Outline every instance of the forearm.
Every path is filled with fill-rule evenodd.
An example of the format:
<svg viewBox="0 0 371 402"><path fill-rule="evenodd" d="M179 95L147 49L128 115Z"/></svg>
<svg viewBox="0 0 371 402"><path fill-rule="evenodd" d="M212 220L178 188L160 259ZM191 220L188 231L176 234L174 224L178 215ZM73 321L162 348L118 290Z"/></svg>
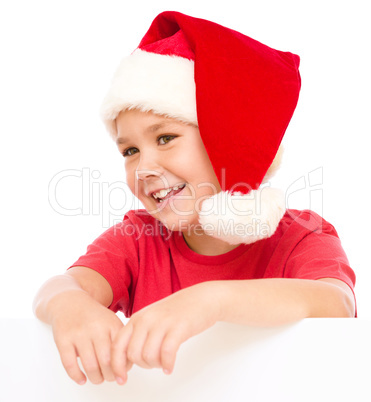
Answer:
<svg viewBox="0 0 371 402"><path fill-rule="evenodd" d="M273 278L268 279L221 281L210 282L212 293L217 297L218 321L223 321L249 325L271 326L284 324L309 317L347 317L352 316L344 292L337 286L316 280Z"/></svg>
<svg viewBox="0 0 371 402"><path fill-rule="evenodd" d="M33 307L35 315L42 321L49 323L56 311L70 307L75 309L83 304L89 303L98 304L107 308L112 303L113 297L113 293L110 285L104 277L97 272L89 268L81 266L77 266L70 269L63 275L56 276L50 279L41 287L34 300Z"/></svg>
<svg viewBox="0 0 371 402"><path fill-rule="evenodd" d="M89 297L88 293L84 291L76 279L71 276L65 275L60 275L51 278L42 286L34 298L33 307L34 314L42 321L50 324L55 313L60 308L67 305L67 303L72 301L71 297L75 298L78 297L84 298ZM77 295L72 295L73 292Z"/></svg>

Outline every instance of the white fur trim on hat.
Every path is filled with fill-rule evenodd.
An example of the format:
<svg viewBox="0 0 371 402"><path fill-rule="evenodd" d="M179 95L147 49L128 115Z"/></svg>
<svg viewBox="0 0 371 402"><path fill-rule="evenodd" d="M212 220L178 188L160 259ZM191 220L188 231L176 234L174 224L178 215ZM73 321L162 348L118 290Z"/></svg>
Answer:
<svg viewBox="0 0 371 402"><path fill-rule="evenodd" d="M194 74L194 62L181 57L155 54L138 49L129 56L124 58L120 64L114 76L109 90L101 107L101 116L110 134L116 139L117 133L115 120L119 113L124 110L136 108L143 111L150 111L189 123L197 124L196 100Z"/></svg>
<svg viewBox="0 0 371 402"><path fill-rule="evenodd" d="M262 239L268 238L274 234L285 212L285 201L283 191L268 187L264 187L252 191L248 194L237 193L221 192L203 201L201 212L199 214L199 221L204 231L209 235L232 244L249 244Z"/></svg>

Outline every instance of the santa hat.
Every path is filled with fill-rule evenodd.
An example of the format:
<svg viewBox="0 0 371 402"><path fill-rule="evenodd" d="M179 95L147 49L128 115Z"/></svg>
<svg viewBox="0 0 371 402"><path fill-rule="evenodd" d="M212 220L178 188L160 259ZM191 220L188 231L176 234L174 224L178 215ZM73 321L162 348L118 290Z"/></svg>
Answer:
<svg viewBox="0 0 371 402"><path fill-rule="evenodd" d="M113 137L117 136L115 119L122 110L134 108L155 113L198 125L203 142L222 189L219 193L203 201L199 221L207 233L232 244L249 243L271 236L275 231L285 211L285 200L281 191L262 184L279 148L283 136L297 104L300 88L299 57L291 53L275 50L240 33L206 20L195 18L176 12L164 12L157 16L135 51L121 62L102 106L101 113L104 123Z"/></svg>

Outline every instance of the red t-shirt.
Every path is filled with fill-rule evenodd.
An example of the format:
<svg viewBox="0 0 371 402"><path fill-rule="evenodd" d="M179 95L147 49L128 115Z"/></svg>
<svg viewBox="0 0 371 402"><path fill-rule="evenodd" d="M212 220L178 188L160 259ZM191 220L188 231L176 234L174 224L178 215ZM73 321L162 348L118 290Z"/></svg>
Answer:
<svg viewBox="0 0 371 402"><path fill-rule="evenodd" d="M84 266L94 269L106 278L113 290L113 301L109 309L116 311L120 310L128 317L140 309L181 289L202 282L214 280L225 280L271 278L286 278L317 279L328 277L343 280L353 290L355 283L355 275L349 264L334 227L312 211L287 210L273 236L249 245L242 244L228 253L215 256L206 256L198 254L189 248L180 232L169 232L163 225L144 210L127 212L122 222L110 228L88 246L86 254L80 257L72 266Z"/></svg>

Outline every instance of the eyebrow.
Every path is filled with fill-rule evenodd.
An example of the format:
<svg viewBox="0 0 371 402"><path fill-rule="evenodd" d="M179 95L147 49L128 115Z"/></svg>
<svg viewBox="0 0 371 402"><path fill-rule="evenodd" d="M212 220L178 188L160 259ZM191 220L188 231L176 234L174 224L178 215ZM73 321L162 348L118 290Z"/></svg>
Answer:
<svg viewBox="0 0 371 402"><path fill-rule="evenodd" d="M168 126L174 125L174 123L173 122L169 122L165 121L163 122L154 124L146 128L145 131L148 132L153 133ZM130 142L130 139L126 137L121 137L121 136L117 138L116 143L118 145Z"/></svg>

